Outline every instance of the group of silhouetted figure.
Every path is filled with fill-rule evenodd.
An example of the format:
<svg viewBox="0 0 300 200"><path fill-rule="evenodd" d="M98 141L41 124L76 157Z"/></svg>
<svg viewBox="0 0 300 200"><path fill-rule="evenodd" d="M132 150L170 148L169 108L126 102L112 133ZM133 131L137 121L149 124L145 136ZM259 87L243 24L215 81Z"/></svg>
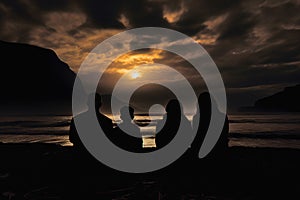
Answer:
<svg viewBox="0 0 300 200"><path fill-rule="evenodd" d="M156 130L160 130L156 133L155 137L156 149L143 148L142 132L140 134L140 128L134 122L134 109L129 106L125 106L120 109L120 116L121 122L114 128L112 120L101 113L100 110L102 104L101 97L98 93L89 95L87 103L88 107L87 111L75 117L83 117L90 112L96 112L98 122L106 136L112 142L119 147L125 150L133 152L147 152L162 148L170 143L174 138L179 130L179 126L182 126L185 134L189 134L193 129L197 129L197 134L187 152L193 156L198 158L198 154L208 130L210 123L212 112L223 114L225 117L225 121L222 132L215 146L209 154L212 157L222 156L228 147L228 140L229 124L227 115L223 113L216 107L212 106L213 100L208 92L205 92L199 95L198 102L199 107L191 123L184 114L181 104L177 99L173 99L168 102L165 108L166 114L164 115L162 120L157 123ZM78 149L85 149L83 143L82 143L75 126L74 119L72 119L70 127L70 142L73 143L74 147ZM129 130L135 133L133 134L127 134L125 130Z"/></svg>

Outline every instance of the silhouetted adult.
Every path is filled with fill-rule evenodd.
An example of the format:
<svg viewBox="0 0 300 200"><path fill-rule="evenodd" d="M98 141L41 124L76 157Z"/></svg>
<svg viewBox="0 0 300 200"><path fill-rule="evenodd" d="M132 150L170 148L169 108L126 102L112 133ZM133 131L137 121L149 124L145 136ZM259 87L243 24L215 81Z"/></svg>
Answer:
<svg viewBox="0 0 300 200"><path fill-rule="evenodd" d="M183 128L186 132L186 134L190 134L191 130L191 124L183 113L179 100L173 99L168 102L168 103L165 109L166 113L163 117L162 121L158 123L157 128L157 130L161 129L156 135L155 139L156 143L156 146L158 149L163 147L172 141L172 140L176 135L178 131L180 124L182 124Z"/></svg>
<svg viewBox="0 0 300 200"><path fill-rule="evenodd" d="M88 104L88 109L87 111L76 116L74 117L77 118L85 119L89 116L91 116L90 113L92 112L96 112L96 114L99 124L106 135L109 137L112 135L113 129L112 120L107 117L101 113L100 112L100 108L102 104L101 96L100 95L96 93L97 94L90 94L88 97L87 106ZM77 131L74 123L74 119L72 119L71 122L69 133L69 139L72 144L73 142L73 146L77 148L82 148L84 147L82 142L81 141ZM95 107L91 107L94 102Z"/></svg>
<svg viewBox="0 0 300 200"><path fill-rule="evenodd" d="M197 122L196 119L198 118L199 120L197 134L191 146L191 151L193 155L198 157L198 155L200 148L207 133L208 129L211 119L212 107L212 99L209 93L207 92L203 92L205 93L200 94L198 98L198 100L200 111L198 109L196 114L193 119L193 127L195 130ZM224 117L224 114L225 116L225 120L221 135L216 144L212 150L208 155L208 157L215 157L222 156L226 151L228 147L228 141L229 123L227 115L223 113L217 108L213 108L217 110L214 110L219 116ZM217 106L215 102L213 102L215 106Z"/></svg>
<svg viewBox="0 0 300 200"><path fill-rule="evenodd" d="M112 141L115 144L119 147L125 150L133 152L140 152L142 149L142 140L139 127L133 123L134 115L134 111L133 107L125 106L120 109L120 117L122 121L115 129L114 127L114 135ZM131 132L131 134L133 134L137 137L127 134L127 132Z"/></svg>

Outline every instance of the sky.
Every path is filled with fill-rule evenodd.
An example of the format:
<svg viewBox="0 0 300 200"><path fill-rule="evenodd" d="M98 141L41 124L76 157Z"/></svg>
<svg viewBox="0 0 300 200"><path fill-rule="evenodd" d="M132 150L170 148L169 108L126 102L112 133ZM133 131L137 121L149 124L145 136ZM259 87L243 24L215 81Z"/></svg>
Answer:
<svg viewBox="0 0 300 200"><path fill-rule="evenodd" d="M120 0L111 1L49 0L1 0L0 5L0 40L12 42L26 43L52 49L56 52L60 59L67 63L73 71L77 72L82 62L91 50L102 41L116 34L129 29L140 27L163 27L179 31L191 37L205 48L217 65L223 78L227 94L229 108L234 110L239 107L253 104L256 99L281 91L284 87L299 84L300 76L300 17L299 13L300 7L300 0L284 0L280 1L272 0L225 0L221 1L213 0L132 0L128 1ZM138 64L147 64L160 63L181 69L184 75L190 79L202 79L194 75L190 65L179 57L168 52L152 49L153 50L136 51L123 56L114 62L107 73L111 81L106 82L110 85L124 73ZM136 73L132 79L141 78L143 73ZM204 87L195 85L197 91L201 92Z"/></svg>

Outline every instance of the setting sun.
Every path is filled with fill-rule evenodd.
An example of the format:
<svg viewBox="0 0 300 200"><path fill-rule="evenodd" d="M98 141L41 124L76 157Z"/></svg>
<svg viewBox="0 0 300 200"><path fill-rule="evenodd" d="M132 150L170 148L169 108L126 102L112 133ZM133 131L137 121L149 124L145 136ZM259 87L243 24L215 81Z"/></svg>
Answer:
<svg viewBox="0 0 300 200"><path fill-rule="evenodd" d="M133 73L132 71L131 77L132 79L136 79L136 78L140 77L140 73L136 71L134 71Z"/></svg>

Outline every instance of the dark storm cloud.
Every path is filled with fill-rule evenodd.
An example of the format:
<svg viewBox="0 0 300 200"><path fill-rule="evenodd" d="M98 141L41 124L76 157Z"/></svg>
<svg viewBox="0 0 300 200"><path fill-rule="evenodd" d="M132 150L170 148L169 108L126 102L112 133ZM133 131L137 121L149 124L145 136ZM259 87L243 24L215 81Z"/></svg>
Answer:
<svg viewBox="0 0 300 200"><path fill-rule="evenodd" d="M191 0L135 0L129 1L121 0L111 1L49 0L18 0L14 1L4 0L0 2L0 25L2 29L0 33L0 40L24 42L34 44L44 47L54 49L60 57L76 70L87 53L98 43L112 35L128 28L148 26L158 26L178 30L192 37L206 48L216 63L220 70L230 95L237 97L240 93L244 97L259 90L261 95L269 93L280 89L284 86L299 83L300 77L300 43L299 39L300 31L300 0L284 0L280 1L262 0L245 1L233 0L211 0L207 1ZM168 61L176 67L180 67L187 74L192 76L191 71L187 70L188 66L183 62L169 59L166 53L164 60Z"/></svg>
<svg viewBox="0 0 300 200"><path fill-rule="evenodd" d="M239 5L239 1L235 1L227 0L223 1L213 0L207 1L189 0L187 1L179 0L171 4L170 2L164 4L166 9L175 11L178 10L182 3L186 11L182 14L180 18L176 23L172 24L174 28L188 35L192 36L200 31L205 30L206 26L202 23L210 19L221 15L232 10ZM167 1L162 1L165 2Z"/></svg>
<svg viewBox="0 0 300 200"><path fill-rule="evenodd" d="M163 8L161 3L160 2L150 1L137 0L133 0L133 1L128 2L124 6L122 10L123 14L127 17L129 21L131 26L134 27L154 26L165 27L167 28L169 26L167 21L163 18Z"/></svg>
<svg viewBox="0 0 300 200"><path fill-rule="evenodd" d="M226 19L220 26L217 30L221 33L218 39L219 40L228 40L237 38L242 39L246 39L249 33L256 23L256 21L255 17L246 11L239 11L233 10Z"/></svg>
<svg viewBox="0 0 300 200"><path fill-rule="evenodd" d="M93 25L99 28L124 28L123 24L118 20L120 17L120 12L124 4L124 0L106 1L85 0L87 1L79 1L79 7L87 14L89 22Z"/></svg>
<svg viewBox="0 0 300 200"><path fill-rule="evenodd" d="M299 76L299 64L293 66L293 70L288 69L287 63L298 61L300 60L299 51L299 36L300 31L299 26L299 18L296 13L300 9L299 4L296 1L279 4L268 4L268 2L263 2L260 4L241 4L238 11L234 10L230 12L225 20L217 29L219 36L213 48L209 48L212 56L216 61L218 65L228 78L227 82L232 85L229 79L232 76L235 80L239 77L255 76L259 73L265 75L264 79L270 82L274 82L278 81L294 83L295 79L290 79L285 76L285 79L280 79L280 76L287 74L292 77ZM240 85L258 85L262 83L249 77L249 81L245 83L245 80L239 80L235 81L236 87Z"/></svg>
<svg viewBox="0 0 300 200"><path fill-rule="evenodd" d="M75 2L71 0L32 0L31 3L36 6L40 9L44 11L57 11L61 10L62 11L64 10L69 9L70 5L72 5L72 2Z"/></svg>
<svg viewBox="0 0 300 200"><path fill-rule="evenodd" d="M14 41L19 41L18 38L20 38L20 41L26 42L26 39L30 29L35 26L39 26L43 25L42 19L38 17L39 13L33 10L32 7L25 2L19 1L13 1L5 0L0 2L0 14L1 12L0 25L1 29L2 29L0 33L1 39L9 41L13 40Z"/></svg>

